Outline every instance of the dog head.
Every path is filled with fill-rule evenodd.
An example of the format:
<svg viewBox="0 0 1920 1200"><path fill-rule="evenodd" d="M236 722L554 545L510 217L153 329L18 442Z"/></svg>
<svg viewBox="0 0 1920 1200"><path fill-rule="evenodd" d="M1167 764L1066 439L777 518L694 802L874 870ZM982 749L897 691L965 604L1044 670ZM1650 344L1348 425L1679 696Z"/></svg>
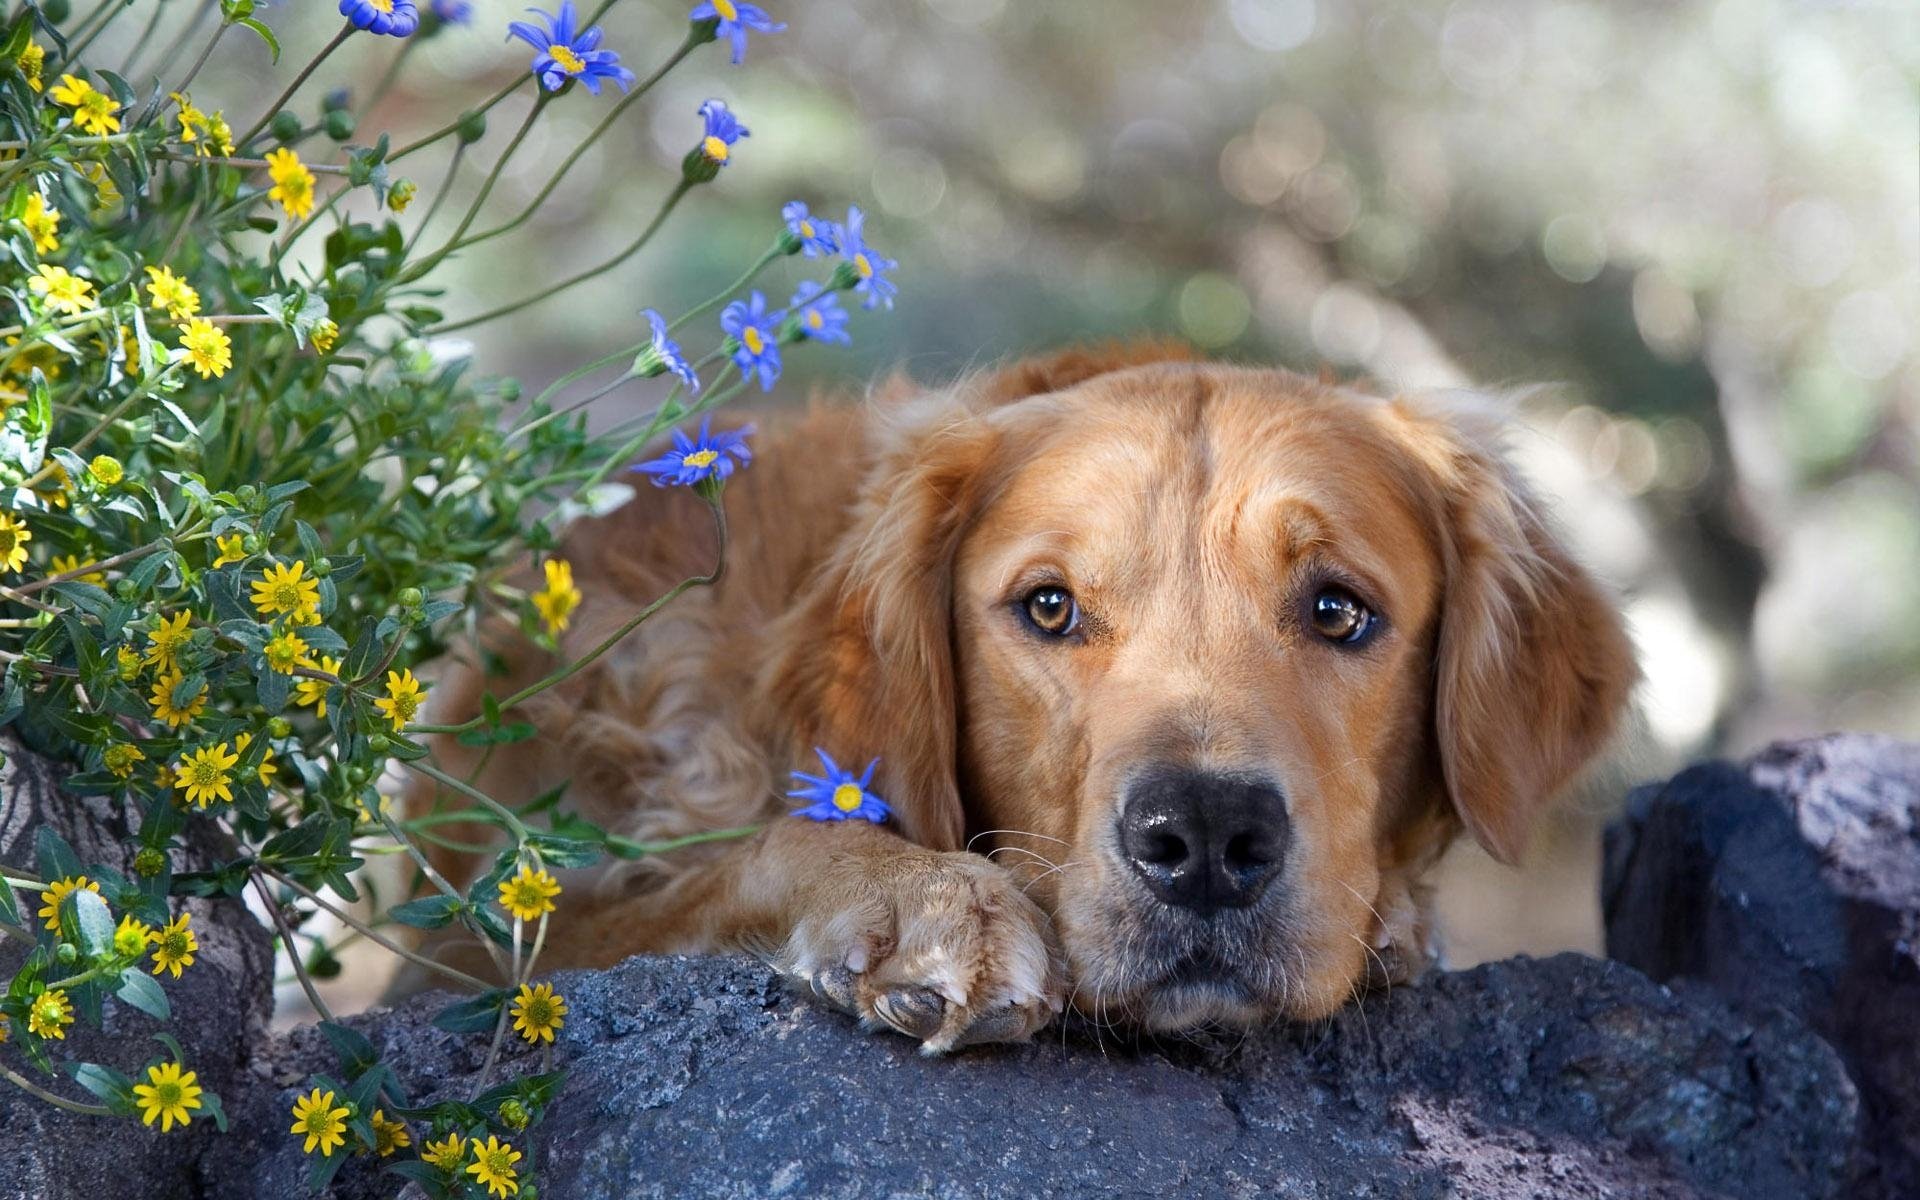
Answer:
<svg viewBox="0 0 1920 1200"><path fill-rule="evenodd" d="M1276 371L1077 353L1029 363L892 406L851 534L796 612L810 650L793 686L801 743L882 762L876 789L893 803L904 835L936 849L990 849L1053 914L1082 1008L1160 1028L1327 1014L1364 979L1383 874L1436 855L1463 825L1498 859L1514 860L1543 804L1609 737L1635 674L1622 623L1605 595L1560 546L1495 448L1495 423L1428 400L1369 396Z"/></svg>

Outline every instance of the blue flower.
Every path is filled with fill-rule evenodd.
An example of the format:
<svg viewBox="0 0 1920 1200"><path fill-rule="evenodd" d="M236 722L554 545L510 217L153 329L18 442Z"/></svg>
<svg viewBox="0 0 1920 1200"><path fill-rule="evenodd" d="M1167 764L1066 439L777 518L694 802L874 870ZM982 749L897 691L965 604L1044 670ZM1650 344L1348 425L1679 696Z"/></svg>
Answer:
<svg viewBox="0 0 1920 1200"><path fill-rule="evenodd" d="M757 371L763 391L770 391L782 368L776 330L785 313L777 311L768 312L763 294L756 289L747 301L734 301L723 309L720 319L721 328L736 341L737 347L733 352L733 360L741 371L743 378L752 378Z"/></svg>
<svg viewBox="0 0 1920 1200"><path fill-rule="evenodd" d="M755 5L737 0L705 0L690 11L690 20L697 22L718 18L716 36L727 38L732 44L731 62L736 65L742 63L746 50L748 29L762 33L776 33L786 30L786 24L773 22L767 13Z"/></svg>
<svg viewBox="0 0 1920 1200"><path fill-rule="evenodd" d="M698 395L701 387L698 375L677 344L669 336L667 324L656 310L646 309L641 312L652 328L651 343L641 353L634 365L634 373L645 378L671 372L684 384L690 395Z"/></svg>
<svg viewBox="0 0 1920 1200"><path fill-rule="evenodd" d="M430 0L430 9L434 16L443 23L462 25L468 24L472 16L472 5L466 0Z"/></svg>
<svg viewBox="0 0 1920 1200"><path fill-rule="evenodd" d="M851 336L847 326L851 315L839 303L836 293L811 280L802 282L790 302L789 310L797 320L800 332L808 340L844 345L851 344Z"/></svg>
<svg viewBox="0 0 1920 1200"><path fill-rule="evenodd" d="M674 448L656 459L634 466L632 470L648 474L656 487L693 485L711 478L726 479L734 470L734 457L744 466L751 461L751 452L744 439L754 431L750 424L736 431L710 432L710 416L703 418L698 438L690 440L679 429L672 432Z"/></svg>
<svg viewBox="0 0 1920 1200"><path fill-rule="evenodd" d="M414 0L340 0L337 10L357 28L377 34L398 37L407 37L415 31L418 23L418 13Z"/></svg>
<svg viewBox="0 0 1920 1200"><path fill-rule="evenodd" d="M547 91L558 91L570 81L577 78L592 95L599 95L600 79L612 79L624 92L636 78L632 72L620 66L617 52L597 49L603 32L597 25L577 33L578 17L572 0L563 0L557 17L537 9L528 9L548 22L548 30L543 30L528 22L509 23L509 39L517 37L538 50L530 68Z"/></svg>
<svg viewBox="0 0 1920 1200"><path fill-rule="evenodd" d="M898 265L896 261L881 255L865 243L862 229L864 217L858 206L850 206L846 221L839 229L839 250L851 270L853 290L864 294L863 307L869 310L882 304L890 310L898 287L884 276Z"/></svg>
<svg viewBox="0 0 1920 1200"><path fill-rule="evenodd" d="M810 775L797 770L791 772L794 780L807 785L788 792L787 797L811 801L806 807L795 810L793 815L819 821L865 820L878 824L888 819L892 811L883 799L866 790L870 784L879 760L871 761L858 778L843 769L822 749L816 747L815 751L827 771L826 777Z"/></svg>
<svg viewBox="0 0 1920 1200"><path fill-rule="evenodd" d="M699 149L708 160L720 166L726 165L729 160L732 146L742 138L750 136L750 130L739 123L723 101L709 98L698 111L705 121L705 130Z"/></svg>
<svg viewBox="0 0 1920 1200"><path fill-rule="evenodd" d="M809 259L837 251L837 227L830 221L812 216L807 205L798 201L791 201L780 210L787 230L798 243L801 252Z"/></svg>

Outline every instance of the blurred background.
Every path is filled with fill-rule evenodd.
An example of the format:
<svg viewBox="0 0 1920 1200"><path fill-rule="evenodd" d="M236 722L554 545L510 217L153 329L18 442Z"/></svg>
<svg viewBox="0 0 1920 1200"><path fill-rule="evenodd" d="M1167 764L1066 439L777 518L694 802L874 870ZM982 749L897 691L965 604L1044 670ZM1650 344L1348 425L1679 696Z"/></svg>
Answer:
<svg viewBox="0 0 1920 1200"><path fill-rule="evenodd" d="M674 315L724 286L772 239L781 202L798 197L835 216L851 201L870 212L869 239L900 261L897 312L856 317L853 349L792 352L779 398L825 386L853 391L894 365L933 381L984 362L1085 337L1178 334L1222 356L1414 387L1552 385L1520 399L1515 444L1587 559L1622 591L1645 658L1649 748L1620 778L1655 776L1679 759L1837 727L1920 736L1920 6L1904 0L766 0L788 32L753 39L744 67L708 46L676 71L579 165L534 223L460 262L444 307L457 320L600 260L645 224L698 136L700 101L723 97L752 131L716 184L695 193L646 252L601 279L439 348L539 387L574 365L637 338L643 305ZM527 48L501 40L520 3L474 0L474 22L418 42L362 128L409 138L526 70ZM1513 928L1462 955L1596 941L1592 904L1563 914L1551 896L1591 890L1595 817L1574 815L1524 885L1488 901ZM613 100L563 96L500 182L498 212L517 212ZM623 0L605 17L606 43L645 76L684 36L685 4ZM242 115L289 75L236 35L195 89L196 102ZM311 109L329 87L372 88L400 46L367 37L325 64L303 94ZM299 65L338 27L332 4L306 0L262 12ZM497 109L476 161L489 163L531 100L525 91ZM601 402L607 420L651 407L662 393L638 384ZM406 170L428 191L445 166L422 154ZM778 304L792 283L776 269L767 291Z"/></svg>

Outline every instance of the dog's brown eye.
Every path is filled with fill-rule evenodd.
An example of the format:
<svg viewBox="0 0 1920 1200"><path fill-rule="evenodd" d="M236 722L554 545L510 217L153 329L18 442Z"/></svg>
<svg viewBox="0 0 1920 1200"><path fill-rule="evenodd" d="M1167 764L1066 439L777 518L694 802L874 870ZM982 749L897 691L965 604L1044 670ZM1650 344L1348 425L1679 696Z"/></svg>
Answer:
<svg viewBox="0 0 1920 1200"><path fill-rule="evenodd" d="M1374 625L1374 616L1364 603L1344 588L1330 586L1320 591L1313 600L1310 617L1315 631L1330 641L1343 644L1354 644L1365 638Z"/></svg>
<svg viewBox="0 0 1920 1200"><path fill-rule="evenodd" d="M1073 632L1078 625L1079 611L1072 593L1061 587L1048 585L1038 588L1027 594L1023 602L1024 612L1029 622L1040 632L1057 637L1063 637Z"/></svg>

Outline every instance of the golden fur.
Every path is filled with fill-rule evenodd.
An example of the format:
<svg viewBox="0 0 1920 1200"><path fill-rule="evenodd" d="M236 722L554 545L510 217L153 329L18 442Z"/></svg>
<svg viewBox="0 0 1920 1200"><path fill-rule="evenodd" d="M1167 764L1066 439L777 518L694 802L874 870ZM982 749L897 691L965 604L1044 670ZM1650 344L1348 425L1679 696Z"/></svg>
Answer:
<svg viewBox="0 0 1920 1200"><path fill-rule="evenodd" d="M1327 1014L1374 975L1406 976L1426 961L1422 875L1463 826L1500 859L1519 856L1536 813L1611 734L1636 672L1615 607L1564 551L1496 450L1496 423L1439 398L1379 397L1286 373L1194 362L1172 347L1134 346L1036 358L932 392L895 380L864 405L817 407L761 429L754 463L726 488L730 570L714 590L677 601L591 668L528 707L541 738L500 751L481 774L491 794L521 801L564 780L567 804L614 831L646 842L765 821L756 837L595 869L571 879L547 949L553 965L607 964L637 951L755 950L827 1001L920 1038L929 1050L1026 1036L1066 1005L1156 1028ZM1164 912L1116 855L1114 823L1129 775L1151 761L1262 775L1283 791L1293 839L1280 880L1260 904L1202 919ZM563 647L577 655L674 583L712 568L718 537L702 504L686 491L645 489L616 513L574 527L563 549L586 596ZM897 813L888 827L788 818L787 771L811 766L815 745L854 765L881 756L875 788ZM1357 652L1316 638L1302 618L1313 588L1331 577L1352 586L1383 616L1382 633ZM1073 644L1037 638L1012 612L1036 580L1070 585L1088 618ZM442 712L471 713L480 690L515 686L468 672L437 689ZM1175 969L1200 955L1223 977L1194 980ZM513 661L515 679L537 678L549 662Z"/></svg>

